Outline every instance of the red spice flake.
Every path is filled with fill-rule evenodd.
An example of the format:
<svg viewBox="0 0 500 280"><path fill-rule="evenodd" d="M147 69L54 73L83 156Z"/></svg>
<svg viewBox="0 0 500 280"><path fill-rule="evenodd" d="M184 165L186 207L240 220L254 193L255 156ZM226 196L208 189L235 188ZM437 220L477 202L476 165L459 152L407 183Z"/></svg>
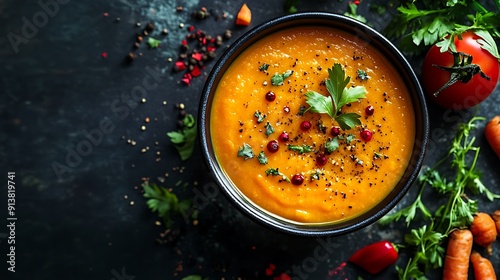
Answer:
<svg viewBox="0 0 500 280"><path fill-rule="evenodd" d="M190 85L190 82L191 80L187 78L182 78L181 81L187 85Z"/></svg>
<svg viewBox="0 0 500 280"><path fill-rule="evenodd" d="M188 44L187 40L182 40L181 44L184 46L188 45Z"/></svg>
<svg viewBox="0 0 500 280"><path fill-rule="evenodd" d="M102 58L107 58L108 55L107 52L102 52L101 55Z"/></svg>
<svg viewBox="0 0 500 280"><path fill-rule="evenodd" d="M105 17L109 16L110 15L106 12L104 12L103 15Z"/></svg>
<svg viewBox="0 0 500 280"><path fill-rule="evenodd" d="M276 268L274 264L270 263L268 267L269 268L266 268L265 272L267 276L272 276L275 269Z"/></svg>
<svg viewBox="0 0 500 280"><path fill-rule="evenodd" d="M203 54L199 53L194 53L192 54L192 58L193 58L198 61L201 61L203 57Z"/></svg>
<svg viewBox="0 0 500 280"><path fill-rule="evenodd" d="M188 32L193 32L195 29L195 27L191 25L192 26L189 26L188 30L190 31Z"/></svg>
<svg viewBox="0 0 500 280"><path fill-rule="evenodd" d="M352 2L356 5L359 5L361 1L359 0L354 0L354 2Z"/></svg>
<svg viewBox="0 0 500 280"><path fill-rule="evenodd" d="M216 48L213 46L207 46L207 52L212 52L216 51Z"/></svg>
<svg viewBox="0 0 500 280"><path fill-rule="evenodd" d="M201 75L201 72L198 66L194 66L193 70L189 73L193 76L191 77L197 77Z"/></svg>
<svg viewBox="0 0 500 280"><path fill-rule="evenodd" d="M330 277L335 276L341 274L339 275L343 275L346 273L342 270L346 267L347 263L346 262L342 262L339 266L333 269L328 271L328 276Z"/></svg>
<svg viewBox="0 0 500 280"><path fill-rule="evenodd" d="M175 61L175 65L174 67L176 71L181 71L186 69L186 66L183 61L177 61L176 63Z"/></svg>
<svg viewBox="0 0 500 280"><path fill-rule="evenodd" d="M276 277L274 277L274 280L291 280L291 277L285 273L282 273L282 274Z"/></svg>

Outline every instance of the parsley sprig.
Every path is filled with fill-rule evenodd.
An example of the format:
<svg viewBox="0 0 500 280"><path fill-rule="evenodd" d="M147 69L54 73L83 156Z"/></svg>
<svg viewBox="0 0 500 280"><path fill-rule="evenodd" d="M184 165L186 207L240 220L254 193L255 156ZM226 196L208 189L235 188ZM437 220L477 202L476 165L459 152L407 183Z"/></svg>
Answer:
<svg viewBox="0 0 500 280"><path fill-rule="evenodd" d="M385 31L388 37L397 38L401 38L401 48L411 53L419 53L425 50L427 46L437 43L442 52L449 50L454 51L455 47L452 39L469 30L472 30L483 39L480 43L482 47L494 55L499 55L493 38L500 38L500 33L497 29L500 23L500 1L496 1L498 12L489 11L476 0L451 0L445 1L423 0L414 0L397 8L399 13L394 17L391 24L389 24ZM500 55L496 57L500 59ZM441 40L446 37L447 39Z"/></svg>
<svg viewBox="0 0 500 280"><path fill-rule="evenodd" d="M443 266L445 250L444 243L449 233L456 228L468 227L472 223L473 215L478 209L477 201L470 198L466 191L473 194L482 194L490 200L499 199L500 195L493 193L484 186L480 179L479 171L475 167L481 149L474 145L475 137L471 136L471 132L476 126L476 121L484 121L483 117L474 117L467 123L460 125L457 135L452 141L448 154L432 168L428 168L419 179L419 191L415 200L408 206L394 213L384 217L379 221L383 224L398 221L404 217L408 228L420 217L426 222L422 226L411 229L410 233L406 234L404 240L406 245L399 245L403 247L409 247L414 249L414 255L408 262L404 268L396 267L400 279L425 279L425 272L430 269ZM442 196L447 202L433 211L424 204L423 197L425 195ZM446 162L448 168L440 172L438 168L443 168ZM450 170L454 176L446 177L441 174L449 174Z"/></svg>
<svg viewBox="0 0 500 280"><path fill-rule="evenodd" d="M191 114L188 114L183 118L182 123L183 125L181 129L177 131L168 132L167 135L177 150L182 160L186 160L192 155L195 143L196 136L197 132L197 127L196 122L194 118Z"/></svg>
<svg viewBox="0 0 500 280"><path fill-rule="evenodd" d="M328 73L329 77L326 81L326 86L330 96L326 96L314 91L310 91L305 94L306 98L306 103L311 106L307 109L314 113L326 113L336 121L343 130L347 130L361 124L359 119L361 116L355 113L340 113L343 106L366 97L366 90L364 86L359 86L346 88L350 81L350 77L346 75L342 67L339 63L335 63L333 67L328 69Z"/></svg>
<svg viewBox="0 0 500 280"><path fill-rule="evenodd" d="M143 196L148 199L146 203L153 212L157 212L159 217L163 219L166 228L170 228L172 224L172 215L179 213L186 213L188 209L191 205L189 200L179 201L178 197L174 193L170 191L166 188L159 186L154 183L145 182L143 185L144 192Z"/></svg>

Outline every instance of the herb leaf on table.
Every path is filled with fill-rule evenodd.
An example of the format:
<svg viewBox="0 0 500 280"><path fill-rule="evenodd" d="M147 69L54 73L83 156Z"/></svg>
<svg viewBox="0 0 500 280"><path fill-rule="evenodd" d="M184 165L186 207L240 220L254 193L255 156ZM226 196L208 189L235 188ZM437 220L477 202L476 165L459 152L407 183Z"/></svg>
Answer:
<svg viewBox="0 0 500 280"><path fill-rule="evenodd" d="M182 160L186 160L192 155L195 143L196 136L197 132L197 127L196 122L194 118L191 114L187 114L182 121L183 125L181 130L177 131L168 132L167 135L177 150Z"/></svg>
<svg viewBox="0 0 500 280"><path fill-rule="evenodd" d="M143 186L144 192L143 196L148 199L146 203L153 212L157 212L159 217L163 219L164 223L167 228L170 228L172 224L172 220L171 216L185 209L189 208L190 204L189 200L179 202L178 197L173 193L167 189L163 187L159 186L154 183L150 183L146 182Z"/></svg>

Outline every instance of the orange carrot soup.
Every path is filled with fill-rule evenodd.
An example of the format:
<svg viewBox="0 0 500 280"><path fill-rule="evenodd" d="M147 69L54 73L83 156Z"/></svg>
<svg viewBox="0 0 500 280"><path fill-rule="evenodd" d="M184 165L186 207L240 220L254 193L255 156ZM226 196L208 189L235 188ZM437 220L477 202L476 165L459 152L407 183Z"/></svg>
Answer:
<svg viewBox="0 0 500 280"><path fill-rule="evenodd" d="M218 162L236 188L254 204L279 217L297 223L335 223L354 218L371 209L385 198L400 180L409 162L415 139L415 119L411 99L402 78L388 60L364 40L336 29L316 26L288 28L267 36L247 48L229 67L218 84L212 105L210 129L214 151ZM353 95L358 90L364 91L364 96L349 102L331 116L314 109L314 102L306 97L311 91L323 96L316 100L327 102L332 109L329 87L338 84L339 69L351 80L341 88ZM352 123L337 116L360 121ZM336 75L332 81L329 71Z"/></svg>

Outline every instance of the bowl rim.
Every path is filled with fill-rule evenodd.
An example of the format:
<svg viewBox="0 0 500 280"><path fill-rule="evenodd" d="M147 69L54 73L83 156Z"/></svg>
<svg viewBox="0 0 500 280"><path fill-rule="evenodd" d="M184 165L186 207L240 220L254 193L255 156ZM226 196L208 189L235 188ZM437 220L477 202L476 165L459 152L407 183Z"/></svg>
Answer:
<svg viewBox="0 0 500 280"><path fill-rule="evenodd" d="M198 112L198 137L202 150L204 160L212 176L225 195L239 211L256 222L269 228L293 235L314 237L327 236L338 236L358 230L373 223L389 212L398 203L411 187L418 176L425 157L425 153L429 140L429 119L425 97L415 72L401 52L384 36L372 28L354 19L338 14L323 12L303 12L278 17L257 26L250 30L234 41L219 58L209 74L203 89ZM415 116L416 131L413 151L407 167L400 181L388 195L373 208L358 216L348 220L335 223L290 223L285 219L269 212L257 206L243 195L230 181L218 163L212 148L210 130L210 108L217 84L232 61L250 45L262 38L279 30L306 25L326 25L330 27L342 30L360 37L368 44L372 45L391 62L394 68L398 70L409 91L412 100Z"/></svg>

